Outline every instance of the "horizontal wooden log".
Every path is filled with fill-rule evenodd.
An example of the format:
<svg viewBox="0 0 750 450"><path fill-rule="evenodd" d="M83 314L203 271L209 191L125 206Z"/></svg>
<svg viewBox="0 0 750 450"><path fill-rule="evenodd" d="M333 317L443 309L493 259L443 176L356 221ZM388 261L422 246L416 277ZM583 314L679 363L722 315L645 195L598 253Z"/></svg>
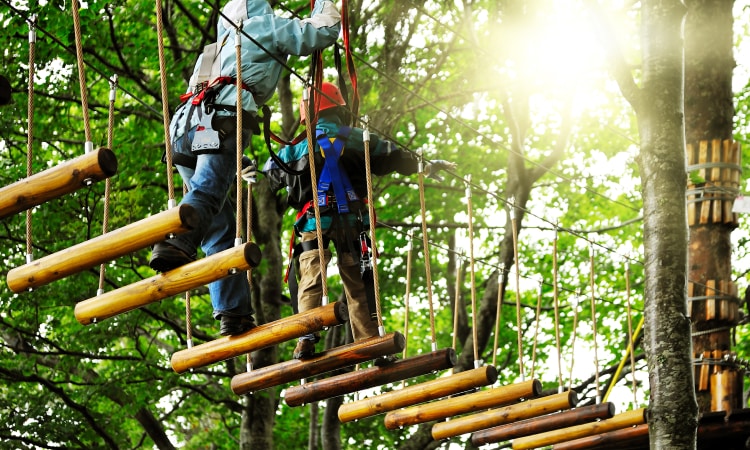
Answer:
<svg viewBox="0 0 750 450"><path fill-rule="evenodd" d="M629 427L645 423L645 408L633 410L616 415L610 419L574 426L559 430L550 431L530 436L523 437L513 440L512 447L514 450L531 449L560 443L584 437Z"/></svg>
<svg viewBox="0 0 750 450"><path fill-rule="evenodd" d="M641 424L634 426L628 427L608 432L593 435L557 444L553 446L553 450L572 450L598 448L601 449L611 449L614 447L620 447L624 445L630 446L639 442L648 445L648 424Z"/></svg>
<svg viewBox="0 0 750 450"><path fill-rule="evenodd" d="M102 148L88 152L74 159L63 162L51 168L16 182L0 189L0 219L4 218L62 196L95 182L113 176L117 171L118 166L116 157L110 149Z"/></svg>
<svg viewBox="0 0 750 450"><path fill-rule="evenodd" d="M345 302L335 302L258 326L240 335L224 337L176 352L172 355L171 364L174 371L178 373L211 364L268 347L330 327L342 324L348 320L348 310Z"/></svg>
<svg viewBox="0 0 750 450"><path fill-rule="evenodd" d="M517 402L521 400L536 397L541 393L542 387L540 381L535 379L510 385L491 388L486 390L415 406L387 413L385 419L385 425L389 430L445 418Z"/></svg>
<svg viewBox="0 0 750 450"><path fill-rule="evenodd" d="M243 245L234 247L199 260L192 262L169 271L78 303L75 308L75 315L77 320L84 325L109 318L147 305L234 274L238 271L245 271L258 265L261 260L261 253L259 248L255 243L249 242Z"/></svg>
<svg viewBox="0 0 750 450"><path fill-rule="evenodd" d="M454 349L449 348L397 361L392 364L381 367L373 367L339 375L287 388L284 396L286 403L290 406L297 406L339 396L382 385L453 367L458 359Z"/></svg>
<svg viewBox="0 0 750 450"><path fill-rule="evenodd" d="M364 418L435 399L468 391L479 387L493 384L497 378L497 372L494 366L484 366L479 368L457 373L452 375L409 386L402 389L385 393L357 401L344 404L339 407L338 414L339 420L343 423Z"/></svg>
<svg viewBox="0 0 750 450"><path fill-rule="evenodd" d="M477 446L511 440L520 437L573 426L598 420L610 419L615 413L615 407L612 402L604 403L586 406L570 410L524 420L478 431L472 434L471 439L472 444Z"/></svg>
<svg viewBox="0 0 750 450"><path fill-rule="evenodd" d="M517 421L530 418L573 407L577 401L576 391L569 391L526 401L500 408L493 409L453 419L449 421L436 423L432 429L433 439L440 440Z"/></svg>
<svg viewBox="0 0 750 450"><path fill-rule="evenodd" d="M365 339L343 346L328 350L308 359L288 361L257 369L234 376L231 382L231 387L234 393L238 395L255 392L275 386L328 372L334 370L368 361L384 355L394 354L402 351L405 344L405 337L400 333L396 332L388 334Z"/></svg>
<svg viewBox="0 0 750 450"><path fill-rule="evenodd" d="M183 233L197 226L199 219L198 214L192 206L185 204L167 210L55 253L9 271L7 278L8 285L13 292L20 292L44 285L125 255L167 239L170 235Z"/></svg>

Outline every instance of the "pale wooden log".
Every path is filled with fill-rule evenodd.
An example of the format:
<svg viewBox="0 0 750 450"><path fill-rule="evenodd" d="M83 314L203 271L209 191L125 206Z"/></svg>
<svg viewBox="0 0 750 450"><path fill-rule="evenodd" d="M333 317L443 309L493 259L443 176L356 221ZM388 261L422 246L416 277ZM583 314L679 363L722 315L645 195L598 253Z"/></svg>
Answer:
<svg viewBox="0 0 750 450"><path fill-rule="evenodd" d="M554 445L552 450L574 450L591 449L595 448L602 449L627 448L626 445L631 445L636 442L641 442L648 443L648 424L641 424L634 426L586 437Z"/></svg>
<svg viewBox="0 0 750 450"><path fill-rule="evenodd" d="M334 370L368 361L384 355L393 354L403 351L405 339L401 333L395 332L382 336L377 336L365 339L320 353L315 356L301 360L292 360L257 369L234 376L231 381L231 387L233 392L238 395L255 392L275 386L328 372Z"/></svg>
<svg viewBox="0 0 750 450"><path fill-rule="evenodd" d="M327 327L339 325L348 320L348 310L345 302L335 302L268 323L260 325L240 335L224 337L176 352L172 355L171 364L174 371L178 373L211 364L278 344L296 338L319 331Z"/></svg>
<svg viewBox="0 0 750 450"><path fill-rule="evenodd" d="M540 381L535 379L506 386L502 386L460 396L453 397L421 405L406 408L386 414L385 421L386 428L393 429L445 418L467 413L500 406L518 402L522 399L528 399L538 396L542 389Z"/></svg>
<svg viewBox="0 0 750 450"><path fill-rule="evenodd" d="M144 248L166 239L172 235L186 232L198 225L199 217L193 206L183 204L102 235L8 271L7 282L12 291L20 292L44 285Z"/></svg>
<svg viewBox="0 0 750 450"><path fill-rule="evenodd" d="M440 440L517 421L543 415L573 407L577 401L576 391L569 391L530 400L500 408L490 410L452 419L448 421L435 423L432 428L433 439Z"/></svg>
<svg viewBox="0 0 750 450"><path fill-rule="evenodd" d="M448 348L398 361L386 366L368 368L290 387L286 390L284 396L286 403L290 406L297 406L339 396L382 385L453 367L457 360L455 350Z"/></svg>
<svg viewBox="0 0 750 450"><path fill-rule="evenodd" d="M339 420L343 423L364 418L383 413L399 408L467 391L479 387L493 384L497 378L497 370L492 366L484 366L479 368L457 373L452 375L409 386L399 390L389 392L354 402L341 405L338 411Z"/></svg>
<svg viewBox="0 0 750 450"><path fill-rule="evenodd" d="M610 419L615 413L615 405L609 401L604 403L575 408L570 410L524 420L479 431L472 434L471 439L472 444L476 446L510 440L519 437L542 433L547 431L565 428L598 420Z"/></svg>
<svg viewBox="0 0 750 450"><path fill-rule="evenodd" d="M687 194L687 205L688 225L694 225L696 216L696 201L690 201L696 198L695 194ZM687 165L690 166L695 164L695 150L692 144L687 144L686 148L687 160ZM695 190L695 183L692 182L690 177L688 177L687 190Z"/></svg>
<svg viewBox="0 0 750 450"><path fill-rule="evenodd" d="M705 320L711 320L715 318L716 304L715 296L717 295L716 288L715 280L706 280L705 296L708 298L705 301L706 316Z"/></svg>
<svg viewBox="0 0 750 450"><path fill-rule="evenodd" d="M513 441L512 446L514 450L530 449L547 446L580 438L638 425L645 423L645 408L628 411L617 415L610 419L575 426L559 430L550 431L530 436L518 438Z"/></svg>
<svg viewBox="0 0 750 450"><path fill-rule="evenodd" d="M255 243L250 242L198 260L179 267L172 270L78 303L75 308L75 317L81 324L85 325L124 313L234 274L238 271L245 271L258 265L261 259L261 251Z"/></svg>
<svg viewBox="0 0 750 450"><path fill-rule="evenodd" d="M710 205L709 195L704 193L704 196L698 204L700 208L699 214L699 223L704 224L708 223L710 214L709 204ZM708 141L704 140L699 142L699 159L698 163L705 166L708 162ZM710 175L705 167L699 170L702 179L708 181Z"/></svg>
<svg viewBox="0 0 750 450"><path fill-rule="evenodd" d="M695 285L693 282L688 282L687 285L687 313L688 317L691 317L692 313L692 308L693 304L692 297L694 297Z"/></svg>
<svg viewBox="0 0 750 450"><path fill-rule="evenodd" d="M101 148L94 151L86 153L74 159L61 163L56 166L26 178L0 189L0 219L10 216L71 192L112 176L117 172L117 160L113 152L106 148Z"/></svg>

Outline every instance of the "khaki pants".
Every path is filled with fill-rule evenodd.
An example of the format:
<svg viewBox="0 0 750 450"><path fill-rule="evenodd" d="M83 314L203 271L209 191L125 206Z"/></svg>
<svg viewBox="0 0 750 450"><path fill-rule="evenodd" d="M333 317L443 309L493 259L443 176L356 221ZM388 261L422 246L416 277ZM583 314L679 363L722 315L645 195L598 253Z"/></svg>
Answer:
<svg viewBox="0 0 750 450"><path fill-rule="evenodd" d="M364 283L361 278L359 265L350 253L337 252L339 272L343 283L348 305L349 319L355 341L378 335L378 320L370 320L370 314L368 309ZM304 251L299 257L299 264L300 280L298 286L298 306L300 313L320 306L323 292L320 266L319 249ZM302 232L301 237L303 242L317 240L317 232ZM326 249L324 252L326 265L330 262L331 256L330 250ZM339 248L343 248L347 243L340 243ZM328 232L323 233L329 236Z"/></svg>

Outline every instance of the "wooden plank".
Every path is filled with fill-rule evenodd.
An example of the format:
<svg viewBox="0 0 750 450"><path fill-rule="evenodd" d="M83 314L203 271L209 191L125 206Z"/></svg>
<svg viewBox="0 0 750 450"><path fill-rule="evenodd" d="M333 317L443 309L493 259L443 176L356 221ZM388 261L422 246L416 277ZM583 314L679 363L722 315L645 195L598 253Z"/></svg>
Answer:
<svg viewBox="0 0 750 450"><path fill-rule="evenodd" d="M519 402L523 399L528 399L538 396L541 392L541 383L535 379L511 385L496 387L481 391L453 397L433 402L415 406L387 413L385 419L386 428L393 429L445 418L481 410Z"/></svg>
<svg viewBox="0 0 750 450"><path fill-rule="evenodd" d="M694 297L695 285L693 282L688 282L687 285L687 313L688 317L692 317L692 310L693 304L692 297Z"/></svg>
<svg viewBox="0 0 750 450"><path fill-rule="evenodd" d="M703 196L697 204L699 213L699 223L704 224L708 223L710 210L709 207L709 195L704 193ZM698 163L704 165L708 162L708 141L704 140L699 142L699 159ZM705 167L699 170L700 177L704 180L708 181L709 172L708 174Z"/></svg>
<svg viewBox="0 0 750 450"><path fill-rule="evenodd" d="M367 368L287 388L284 395L285 402L290 406L297 406L343 395L430 373L451 368L455 365L457 359L455 349L449 348L397 361L387 366Z"/></svg>
<svg viewBox="0 0 750 450"><path fill-rule="evenodd" d="M709 382L710 370L711 366L704 362L709 358L711 354L710 351L703 351L703 357L702 362L700 365L700 372L698 384L698 391L705 391L709 389Z"/></svg>
<svg viewBox="0 0 750 450"><path fill-rule="evenodd" d="M78 303L75 308L75 317L81 324L85 325L109 318L206 284L213 281L232 275L238 271L245 271L258 265L261 259L261 252L256 244L250 242L243 245L234 247L169 271Z"/></svg>
<svg viewBox="0 0 750 450"><path fill-rule="evenodd" d="M468 433L543 415L573 407L577 401L577 395L573 390L555 394L518 403L501 408L493 409L437 423L432 428L432 435L434 440L440 440Z"/></svg>
<svg viewBox="0 0 750 450"><path fill-rule="evenodd" d="M13 292L20 292L44 285L144 248L164 240L171 234L183 233L198 225L199 217L193 206L185 204L167 210L50 255L44 257L25 265L9 270L7 277L7 284Z"/></svg>
<svg viewBox="0 0 750 450"><path fill-rule="evenodd" d="M705 320L711 320L716 318L716 301L714 297L717 295L716 288L716 280L708 280L704 283L706 284L705 291L705 295L707 298L705 301L705 314L706 312Z"/></svg>
<svg viewBox="0 0 750 450"><path fill-rule="evenodd" d="M296 338L319 331L327 327L339 325L348 320L348 310L345 302L335 302L268 323L263 324L240 335L224 337L176 352L172 355L171 364L174 371L178 373L182 373L188 370L201 367L278 344Z"/></svg>
<svg viewBox="0 0 750 450"><path fill-rule="evenodd" d="M500 442L548 431L569 427L598 420L610 419L615 413L615 405L609 402L599 404L591 405L556 413L524 420L479 431L472 434L471 439L472 444L478 447L485 444Z"/></svg>
<svg viewBox="0 0 750 450"><path fill-rule="evenodd" d="M497 378L497 370L492 366L484 366L479 368L457 373L452 375L409 386L399 390L389 392L354 402L347 403L340 406L338 412L339 421L343 423L368 417L403 407L467 391L479 387L493 384Z"/></svg>
<svg viewBox="0 0 750 450"><path fill-rule="evenodd" d="M722 141L718 139L714 139L712 142L712 162L716 165L711 169L712 175L711 175L713 186L720 187L723 185L722 170L718 165L724 161L722 158ZM721 214L724 202L721 198L724 194L720 192L712 202L712 223L721 223L722 221Z"/></svg>
<svg viewBox="0 0 750 450"><path fill-rule="evenodd" d="M94 151L88 152L74 159L63 162L54 167L38 173L0 189L0 219L21 212L89 185L93 182L99 181L113 176L117 171L118 166L116 157L110 149L101 148Z"/></svg>
<svg viewBox="0 0 750 450"><path fill-rule="evenodd" d="M554 445L552 450L578 450L596 448L604 449L623 448L622 445L626 443L643 442L648 444L648 424L641 424L633 427L629 427L609 432L594 435Z"/></svg>
<svg viewBox="0 0 750 450"><path fill-rule="evenodd" d="M393 354L403 351L405 339L401 333L395 332L382 336L377 336L365 339L320 353L313 357L302 360L295 359L257 369L234 376L231 381L231 387L233 392L238 395L255 392L272 387L368 361L384 355Z"/></svg>
<svg viewBox="0 0 750 450"><path fill-rule="evenodd" d="M559 430L550 431L530 436L518 438L513 441L512 446L513 450L520 450L537 448L572 440L584 437L608 432L645 423L645 408L625 412L606 420L579 425Z"/></svg>

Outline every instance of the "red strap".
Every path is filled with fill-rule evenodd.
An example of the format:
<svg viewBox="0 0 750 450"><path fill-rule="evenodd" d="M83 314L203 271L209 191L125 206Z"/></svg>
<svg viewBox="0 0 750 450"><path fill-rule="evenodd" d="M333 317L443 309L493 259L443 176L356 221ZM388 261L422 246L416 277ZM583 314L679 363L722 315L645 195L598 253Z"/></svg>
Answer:
<svg viewBox="0 0 750 450"><path fill-rule="evenodd" d="M346 60L347 70L349 74L352 87L352 97L350 107L353 117L357 118L359 114L359 107L360 99L358 91L357 75L354 63L350 44L349 33L348 0L342 0L342 31Z"/></svg>

